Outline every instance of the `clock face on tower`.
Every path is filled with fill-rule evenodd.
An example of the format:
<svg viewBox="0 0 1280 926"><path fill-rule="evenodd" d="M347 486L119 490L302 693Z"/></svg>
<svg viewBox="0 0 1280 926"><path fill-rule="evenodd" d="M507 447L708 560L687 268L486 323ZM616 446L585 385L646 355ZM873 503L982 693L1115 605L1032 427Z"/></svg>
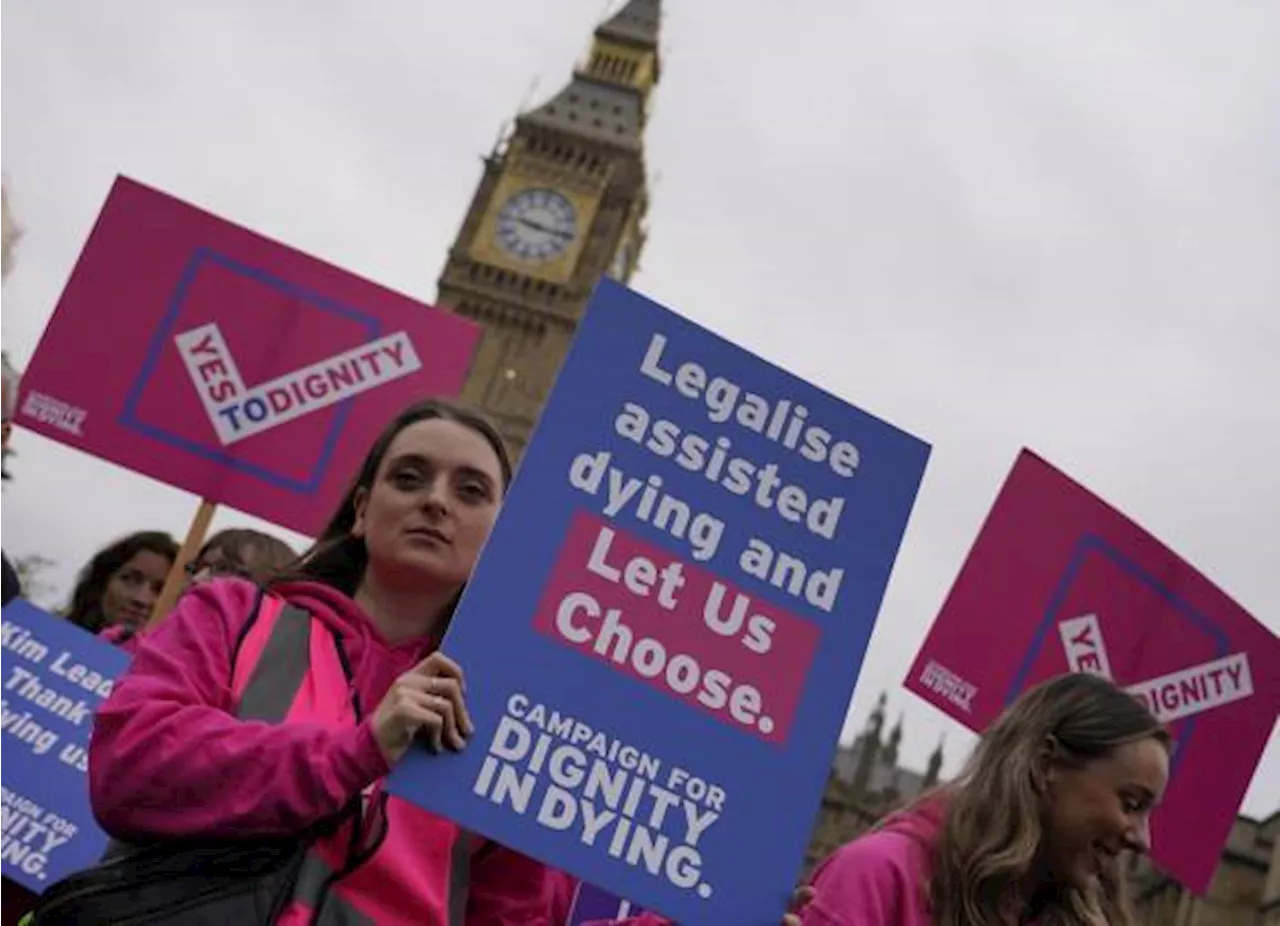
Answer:
<svg viewBox="0 0 1280 926"><path fill-rule="evenodd" d="M512 195L502 206L497 217L496 241L507 253L526 261L544 261L560 255L569 245L577 233L577 215L573 204L560 193L548 188L527 188Z"/></svg>

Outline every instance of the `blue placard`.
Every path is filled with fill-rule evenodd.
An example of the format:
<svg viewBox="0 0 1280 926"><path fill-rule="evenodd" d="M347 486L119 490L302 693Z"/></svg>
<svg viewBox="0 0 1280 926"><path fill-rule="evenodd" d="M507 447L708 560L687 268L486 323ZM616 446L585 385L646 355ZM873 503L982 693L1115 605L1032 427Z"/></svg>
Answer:
<svg viewBox="0 0 1280 926"><path fill-rule="evenodd" d="M637 917L645 913L644 909L592 885L580 883L575 891L572 906L564 926L585 926L589 924L615 921L631 917Z"/></svg>
<svg viewBox="0 0 1280 926"><path fill-rule="evenodd" d="M0 873L38 893L67 874L94 865L104 853L108 838L94 820L88 796L87 753L94 712L130 661L125 653L61 618L56 617L19 598L3 607L1 631L3 646L3 826Z"/></svg>
<svg viewBox="0 0 1280 926"><path fill-rule="evenodd" d="M790 897L853 688L928 457L929 445L743 350L618 284L604 280L597 289L480 563L443 646L467 671L467 698L478 733L463 754L437 757L416 750L390 777L390 790L480 833L680 922L702 926L776 926Z"/></svg>

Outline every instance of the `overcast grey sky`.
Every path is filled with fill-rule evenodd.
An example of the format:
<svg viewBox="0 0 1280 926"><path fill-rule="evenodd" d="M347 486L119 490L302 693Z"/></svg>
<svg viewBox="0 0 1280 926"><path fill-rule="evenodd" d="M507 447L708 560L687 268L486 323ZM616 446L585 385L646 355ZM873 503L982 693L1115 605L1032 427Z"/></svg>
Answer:
<svg viewBox="0 0 1280 926"><path fill-rule="evenodd" d="M1280 629L1280 481L1280 69L1273 54L1280 14L1277 4L847 2L667 3L665 67L649 136L649 163L660 174L637 288L793 371L931 441L935 450L856 695L849 733L861 724L881 689L907 714L907 761L920 767L946 729L951 772L972 738L898 686L1019 446L1030 445L1155 532L1273 629ZM115 174L125 173L376 281L428 300L490 147L538 77L537 101L565 82L606 5L600 0L471 3L136 0L109 4L5 0L3 39L3 165L25 236L4 294L3 343L21 364L29 357ZM183 534L197 499L19 431L14 483L4 491L6 552L51 556L61 592L94 549L120 533L149 526ZM1280 740L1275 734L1244 810L1258 816L1280 809ZM223 511L214 526L253 522Z"/></svg>

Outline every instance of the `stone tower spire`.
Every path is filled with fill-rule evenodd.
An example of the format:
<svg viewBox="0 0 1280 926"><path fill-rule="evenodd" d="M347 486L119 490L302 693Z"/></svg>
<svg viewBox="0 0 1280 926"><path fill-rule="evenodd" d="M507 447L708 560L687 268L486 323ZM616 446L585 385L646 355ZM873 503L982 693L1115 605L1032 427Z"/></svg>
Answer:
<svg viewBox="0 0 1280 926"><path fill-rule="evenodd" d="M850 785L850 790L855 797L862 798L866 796L866 791L871 779L871 775L879 757L887 702L887 694L882 692L869 718L865 730L858 738L858 758Z"/></svg>
<svg viewBox="0 0 1280 926"><path fill-rule="evenodd" d="M897 767L900 747L903 737L903 730L904 716L901 711L894 726L890 733L884 753L883 763L888 767Z"/></svg>
<svg viewBox="0 0 1280 926"><path fill-rule="evenodd" d="M569 83L552 99L519 118L530 125L577 135L605 144L616 145L638 150L642 144L650 95L660 76L658 37L660 22L660 0L632 0L597 28L585 65L575 71Z"/></svg>
<svg viewBox="0 0 1280 926"><path fill-rule="evenodd" d="M560 91L517 117L513 130L485 162L485 170L439 280L437 303L482 325L483 331L461 399L493 417L514 455L523 450L597 282L606 274L625 283L632 277L646 241L649 186L643 139L659 74L660 0L630 0L595 28L587 54Z"/></svg>
<svg viewBox="0 0 1280 926"><path fill-rule="evenodd" d="M939 743L930 757L922 787L928 789L934 787L939 783L941 770L944 759L944 754L945 732L940 738Z"/></svg>

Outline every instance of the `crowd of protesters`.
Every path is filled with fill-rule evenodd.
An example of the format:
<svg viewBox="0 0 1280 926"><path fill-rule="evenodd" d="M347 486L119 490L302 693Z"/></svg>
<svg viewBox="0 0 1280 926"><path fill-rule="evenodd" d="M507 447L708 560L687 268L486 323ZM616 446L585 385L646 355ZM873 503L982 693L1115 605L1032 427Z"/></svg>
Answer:
<svg viewBox="0 0 1280 926"><path fill-rule="evenodd" d="M577 881L385 792L381 781L410 749L462 750L475 733L467 710L465 670L438 647L511 481L511 463L498 432L482 417L450 404L430 400L405 409L373 444L348 491L313 545L299 556L277 539L255 531L229 530L211 537L187 569L186 586L171 613L154 622L151 616L179 548L164 532L140 531L107 545L84 565L66 608L66 619L130 651L132 663L96 716L89 760L90 800L100 824L114 839L114 878L135 858L192 851L190 847L288 846L260 878L276 923L436 923L454 926L562 926ZM884 819L874 831L834 852L793 896L784 923L829 926L1127 925L1122 858L1149 848L1149 822L1168 777L1169 736L1147 710L1105 679L1069 674L1025 693L986 733L961 776ZM188 872L182 883L209 915L232 921L240 908L216 889L217 878ZM76 919L106 922L81 891ZM658 926L667 920L646 913L618 923ZM52 909L36 922L71 922Z"/></svg>

